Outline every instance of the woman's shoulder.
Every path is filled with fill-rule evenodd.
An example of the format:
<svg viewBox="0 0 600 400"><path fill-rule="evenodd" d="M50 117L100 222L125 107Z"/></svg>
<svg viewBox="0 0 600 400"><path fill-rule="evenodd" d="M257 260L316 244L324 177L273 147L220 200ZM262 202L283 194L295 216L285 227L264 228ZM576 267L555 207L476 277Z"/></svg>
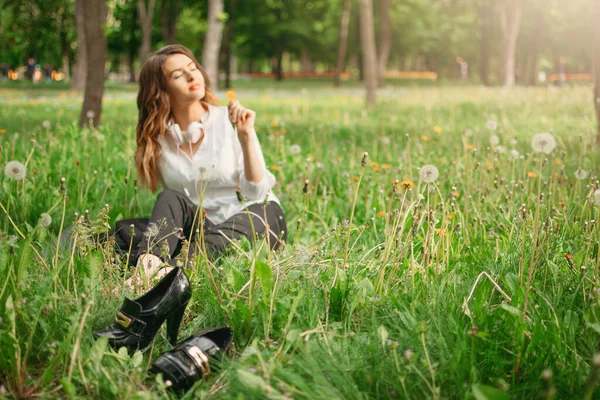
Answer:
<svg viewBox="0 0 600 400"><path fill-rule="evenodd" d="M217 105L208 104L209 112L213 113L215 117L227 117L228 115L228 108L227 106Z"/></svg>

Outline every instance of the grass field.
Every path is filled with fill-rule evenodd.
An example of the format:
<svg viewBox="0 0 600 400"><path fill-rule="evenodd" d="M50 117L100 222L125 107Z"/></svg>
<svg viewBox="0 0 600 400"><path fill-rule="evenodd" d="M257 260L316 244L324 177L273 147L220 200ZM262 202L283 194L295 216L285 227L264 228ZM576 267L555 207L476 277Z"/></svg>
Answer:
<svg viewBox="0 0 600 400"><path fill-rule="evenodd" d="M370 398L465 399L600 398L594 391L600 375L600 356L594 360L600 337L600 216L599 167L589 87L494 89L475 87L410 88L391 86L382 91L377 109L365 111L362 92L354 86L335 91L326 84L270 90L250 87L238 91L237 99L257 112L257 131L270 169L279 181L275 188L288 218L289 242L283 251L269 254L262 246L241 245L212 267L202 260L187 273L193 283L193 297L186 311L180 340L205 327L228 325L235 331L235 345L229 357L210 380L198 382L185 398L360 399ZM24 180L13 180L3 172L0 181L0 396L15 397L121 399L171 397L163 381L146 373L152 360L169 346L162 329L150 349L130 355L110 349L104 341L94 342L90 332L111 322L126 293L112 294L130 274L108 245L97 245L90 237L118 219L149 215L155 195L135 186L134 135L137 111L132 91L110 89L105 98L101 127L81 130L74 125L81 107L81 97L59 88L48 91L0 87L0 167L15 159L27 165ZM55 239L77 216L87 217L77 247L61 251ZM532 137L541 131L553 134L557 147L549 154L533 152ZM431 184L420 179L420 167L433 164L440 174Z"/></svg>

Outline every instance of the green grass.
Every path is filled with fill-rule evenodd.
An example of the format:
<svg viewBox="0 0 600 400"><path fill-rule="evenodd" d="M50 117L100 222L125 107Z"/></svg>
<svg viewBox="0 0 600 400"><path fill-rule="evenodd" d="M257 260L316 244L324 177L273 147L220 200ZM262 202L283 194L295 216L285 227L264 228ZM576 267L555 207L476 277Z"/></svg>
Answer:
<svg viewBox="0 0 600 400"><path fill-rule="evenodd" d="M282 252L268 254L262 245L256 252L246 244L220 260L213 272L223 301L218 299L203 261L188 272L193 284L193 298L187 310L180 339L209 326L230 325L235 332L235 346L223 368L209 380L198 382L186 397L240 398L412 398L518 399L545 398L593 398L598 368L591 363L600 337L599 244L600 208L591 201L598 186L598 151L594 144L594 117L588 88L487 89L477 87L393 88L380 95L378 109L365 112L362 98L351 88L338 91L325 87L298 91L296 97L279 91L237 92L238 100L258 112L257 127L268 165L279 181L275 189L283 204L289 227L288 244ZM13 181L1 174L0 217L0 381L6 396L54 398L150 398L170 396L161 380L146 373L153 358L169 347L162 329L150 349L128 356L92 339L91 331L110 323L123 297L111 294L129 274L108 244L99 246L86 236L121 218L149 215L155 195L135 187L134 132L137 112L133 98L106 97L99 130L78 130L74 124L82 101L66 92L47 99L12 98L0 107L0 165L14 159L28 164L24 181ZM76 249L57 251L55 237L88 209L89 220ZM557 140L557 148L548 156L532 152L530 142L536 132L551 132ZM420 182L418 168L428 163L438 167L440 174L434 185ZM41 213L51 214L53 222L46 228L38 224ZM395 188L394 181L413 180L415 189ZM576 180L573 173L580 167L590 173L585 180ZM491 135L497 135L505 151L489 144ZM508 156L512 148L524 156L512 162ZM255 293L249 293L246 283L256 278ZM498 129L492 132L486 127L489 120L497 121ZM292 143L301 146L300 155L289 152ZM369 153L365 166L360 166L364 151ZM309 179L308 193L303 194L304 180Z"/></svg>

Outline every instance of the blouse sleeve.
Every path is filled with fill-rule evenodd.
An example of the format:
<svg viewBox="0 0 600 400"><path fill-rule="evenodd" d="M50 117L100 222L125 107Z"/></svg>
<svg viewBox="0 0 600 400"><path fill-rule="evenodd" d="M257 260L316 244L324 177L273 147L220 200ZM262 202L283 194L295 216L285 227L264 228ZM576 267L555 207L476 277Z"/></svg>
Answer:
<svg viewBox="0 0 600 400"><path fill-rule="evenodd" d="M276 182L276 178L274 176L266 167L266 165L260 144L256 133L254 129L251 130L249 139L254 141L255 146L254 147L258 153L257 155L260 163L264 166L265 172L261 180L256 183L249 182L246 178L244 168L244 161L242 147L236 135L234 133L233 138L234 148L236 160L236 169L239 174L241 191L243 196L252 201L263 201Z"/></svg>

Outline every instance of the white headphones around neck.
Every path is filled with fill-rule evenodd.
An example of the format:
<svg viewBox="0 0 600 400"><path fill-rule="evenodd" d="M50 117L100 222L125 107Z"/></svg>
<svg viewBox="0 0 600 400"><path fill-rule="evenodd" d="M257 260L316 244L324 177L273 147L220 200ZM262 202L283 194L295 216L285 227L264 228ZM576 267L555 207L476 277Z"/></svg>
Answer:
<svg viewBox="0 0 600 400"><path fill-rule="evenodd" d="M203 124L196 121L192 121L187 128L184 136L179 125L177 123L173 123L168 126L167 129L171 134L178 144L181 145L187 142L193 144L197 143L204 135L205 128Z"/></svg>

